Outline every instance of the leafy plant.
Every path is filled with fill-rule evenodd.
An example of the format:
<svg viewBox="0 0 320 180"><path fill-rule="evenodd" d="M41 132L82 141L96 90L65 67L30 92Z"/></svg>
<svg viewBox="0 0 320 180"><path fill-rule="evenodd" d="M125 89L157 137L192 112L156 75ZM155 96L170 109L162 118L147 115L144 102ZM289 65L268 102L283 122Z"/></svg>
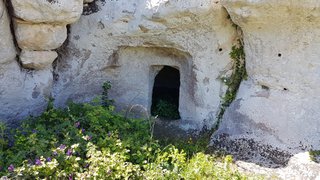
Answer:
<svg viewBox="0 0 320 180"><path fill-rule="evenodd" d="M175 119L179 119L180 117L178 110L178 108L176 104L172 103L169 101L161 99L159 99L156 103L155 107L152 110L152 114L161 117L159 118Z"/></svg>
<svg viewBox="0 0 320 180"><path fill-rule="evenodd" d="M111 87L111 82L109 81L104 83L103 83L102 87L103 89L102 96L101 101L102 99L102 105L106 107L111 106L114 102L114 100L109 99L109 90L110 90L112 86Z"/></svg>
<svg viewBox="0 0 320 180"><path fill-rule="evenodd" d="M243 44L243 42L239 40L237 45L232 46L232 51L230 52L230 56L233 61L233 71L230 77L226 78L222 78L222 80L227 86L228 87L225 95L223 98L221 106L220 112L218 115L218 121L216 127L217 128L227 107L231 104L236 97L237 92L243 79L247 79L247 75L245 63L245 54Z"/></svg>
<svg viewBox="0 0 320 180"><path fill-rule="evenodd" d="M315 162L319 162L320 158L320 150L313 150L309 151L309 152L311 160Z"/></svg>

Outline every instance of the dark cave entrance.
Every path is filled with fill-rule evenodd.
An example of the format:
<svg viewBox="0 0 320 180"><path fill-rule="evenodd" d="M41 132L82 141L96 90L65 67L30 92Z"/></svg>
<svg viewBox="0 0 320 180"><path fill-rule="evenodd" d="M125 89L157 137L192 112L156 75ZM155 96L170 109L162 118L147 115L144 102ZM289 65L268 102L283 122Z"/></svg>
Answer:
<svg viewBox="0 0 320 180"><path fill-rule="evenodd" d="M156 76L154 82L152 97L151 115L155 116L159 115L159 118L164 119L173 120L180 119L180 116L178 108L179 108L179 100L180 78L180 73L178 69L168 66L164 66Z"/></svg>

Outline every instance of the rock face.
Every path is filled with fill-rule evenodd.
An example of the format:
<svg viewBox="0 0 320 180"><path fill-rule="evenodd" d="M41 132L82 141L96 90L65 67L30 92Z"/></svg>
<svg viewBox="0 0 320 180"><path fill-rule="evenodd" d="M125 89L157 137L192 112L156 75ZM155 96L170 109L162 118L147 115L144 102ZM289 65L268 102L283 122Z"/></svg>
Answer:
<svg viewBox="0 0 320 180"><path fill-rule="evenodd" d="M4 63L9 63L14 59L16 55L16 51L14 46L13 39L10 29L10 21L5 5L2 0L0 0L0 66Z"/></svg>
<svg viewBox="0 0 320 180"><path fill-rule="evenodd" d="M29 115L38 115L45 110L49 98L50 98L52 87L52 79L53 81L52 73L50 69L46 70L36 71L30 71L22 69L15 58L13 58L11 63L5 64L0 64L0 118L1 122L3 120L9 121L13 123L17 120L27 117Z"/></svg>
<svg viewBox="0 0 320 180"><path fill-rule="evenodd" d="M250 139L284 149L289 150L320 149L320 113L318 109L320 108L320 81L319 74L320 66L319 62L320 56L320 8L320 4L318 0L298 1L292 1L288 0L278 1L274 0L270 1L254 0L223 0L223 4L226 8L234 22L242 28L245 45L247 71L249 76L248 80L242 83L237 98L226 112L222 121L221 127L215 136L216 138L222 135L226 136L235 141L242 138Z"/></svg>
<svg viewBox="0 0 320 180"><path fill-rule="evenodd" d="M68 100L83 102L90 101L102 92L102 84L107 81L111 82L110 98L114 99L118 110L126 110L135 105L142 108L149 116L153 100L153 91L156 77L163 68L168 66L179 71L179 99L180 125L186 129L199 129L212 126L217 120L227 87L221 80L230 77L234 63L229 56L233 46L242 38L246 55L246 64L248 79L242 82L235 101L226 110L219 128L212 140L222 146L226 143L240 145L243 152L247 152L248 148L259 149L267 154L273 153L263 147L276 147L278 152L289 156L297 151L309 149L320 149L320 114L318 110L320 106L320 62L320 2L316 0L297 1L287 0L202 0L119 0L115 1L93 0L11 0L13 11L12 21L15 39L18 47L14 47L14 39L10 29L10 20L3 0L0 1L0 119L12 120L21 118L33 113L37 114L44 110L49 97L54 97L56 107L64 107ZM76 23L71 25L68 42L61 46L67 38L67 24ZM56 51L60 54L53 69L51 64L57 57ZM21 64L21 68L16 57L18 48ZM239 35L238 29L242 30L243 36Z"/></svg>
<svg viewBox="0 0 320 180"><path fill-rule="evenodd" d="M185 128L196 128L200 129L206 124L209 128L216 120L216 115L219 111L220 97L224 95L225 87L219 77L231 69L232 62L229 55L231 48L236 41L237 34L225 10L218 1L211 0L189 1L163 1L133 0L131 1L98 1L94 2L99 11L92 14L86 11L79 21L71 27L69 42L65 56L58 60L56 72L58 78L54 86L54 97L57 106L64 106L67 100L87 101L100 94L102 90L101 85L106 81L111 81L112 86L110 97L114 99L118 108L126 110L133 105L140 104L149 114L152 101L152 93L154 85L154 79L158 72L165 66L172 66L180 71L180 82L179 109L182 124L192 125Z"/></svg>
<svg viewBox="0 0 320 180"><path fill-rule="evenodd" d="M11 0L12 5L14 9L14 13L16 17L28 22L41 23L53 23L68 24L76 22L79 18L82 12L83 0L22 0Z"/></svg>
<svg viewBox="0 0 320 180"><path fill-rule="evenodd" d="M22 50L21 54L20 55L20 60L22 64L22 66L28 69L32 69L37 70L43 69L47 67L52 64L52 63L57 57L58 56L56 52L54 51L32 51Z"/></svg>
<svg viewBox="0 0 320 180"><path fill-rule="evenodd" d="M53 52L41 52L45 50L53 50L59 48L67 38L67 30L66 25L74 22L79 19L83 8L83 0L28 0L24 1L18 0L12 0L11 3L15 17L14 22L16 40L20 49L25 50L23 54L22 53L20 59L24 68L41 69L49 68L54 59L51 58L54 57ZM25 52L30 51L41 51L39 53L34 52L26 54ZM43 54L48 54L48 59L43 59Z"/></svg>
<svg viewBox="0 0 320 180"><path fill-rule="evenodd" d="M18 44L21 49L30 50L40 50L38 51L46 50L50 50L59 48L67 38L67 29L65 25L61 25L41 24L30 24L23 21L15 20L15 36Z"/></svg>
<svg viewBox="0 0 320 180"><path fill-rule="evenodd" d="M29 72L21 69L16 58L16 50L10 28L10 20L8 16L6 8L2 0L0 0L0 120L8 120L12 121L23 118L30 114L36 115L45 109L51 91L52 81L52 74L50 70L46 71L33 72Z"/></svg>
<svg viewBox="0 0 320 180"><path fill-rule="evenodd" d="M45 50L52 50L58 48L65 40L67 36L66 25L77 20L80 16L82 11L82 0L76 1L59 1L55 0L51 1L44 0L34 1L10 1L14 11L15 17L11 17L15 23L14 29L16 33L12 36L10 28L10 18L7 13L6 7L3 0L0 0L0 121L5 120L13 122L20 119L24 118L29 115L37 115L45 110L48 101L51 96L53 77L51 64L57 56L57 53L53 51L42 51ZM17 42L21 51L19 60L22 67L19 66L16 49L14 43L13 36L16 37ZM33 69L27 70L23 68ZM19 20L14 19L19 18Z"/></svg>

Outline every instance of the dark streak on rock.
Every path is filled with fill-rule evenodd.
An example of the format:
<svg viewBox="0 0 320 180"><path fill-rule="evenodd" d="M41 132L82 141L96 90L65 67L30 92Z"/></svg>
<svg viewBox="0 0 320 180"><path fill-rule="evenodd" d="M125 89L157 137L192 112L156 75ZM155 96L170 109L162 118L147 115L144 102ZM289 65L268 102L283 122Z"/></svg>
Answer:
<svg viewBox="0 0 320 180"><path fill-rule="evenodd" d="M258 164L262 166L273 167L273 168L282 167L286 166L289 160L293 155L286 151L273 147L270 145L262 144L252 139L247 139L243 138L235 139L230 138L228 134L221 134L213 139L213 145L209 149L210 152L225 152L233 155L236 160L241 160Z"/></svg>

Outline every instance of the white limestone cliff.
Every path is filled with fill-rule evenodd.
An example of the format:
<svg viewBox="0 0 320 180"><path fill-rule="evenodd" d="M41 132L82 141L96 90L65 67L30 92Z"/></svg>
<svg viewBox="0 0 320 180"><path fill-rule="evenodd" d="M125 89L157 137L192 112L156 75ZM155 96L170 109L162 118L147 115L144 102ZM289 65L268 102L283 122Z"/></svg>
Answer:
<svg viewBox="0 0 320 180"><path fill-rule="evenodd" d="M320 107L320 78L319 74L320 66L319 62L320 58L320 2L316 0L297 1L287 0L278 1L276 0L222 0L223 4L229 13L234 23L240 26L243 32L243 38L245 46L247 72L249 77L248 80L243 82L240 88L236 99L226 112L222 121L220 128L216 134L216 138L222 135L234 140L241 139L253 139L258 142L291 151L299 151L305 149L320 149L320 111L318 110Z"/></svg>
<svg viewBox="0 0 320 180"><path fill-rule="evenodd" d="M189 1L168 1L133 0L129 1L114 1L96 2L100 11L86 16L82 16L78 22L71 26L69 37L69 43L66 49L68 53L58 61L56 72L59 76L54 87L54 95L56 105L61 106L65 104L68 99L83 101L91 99L102 91L101 84L107 80L111 81L112 87L109 97L114 99L119 109L125 109L134 104L139 104L143 106L150 112L154 77L164 65L173 66L180 70L181 78L179 111L183 122L192 124L190 128L196 128L200 129L206 124L209 128L216 120L216 116L220 109L220 102L225 90L225 86L221 81L219 77L232 68L232 62L229 53L233 44L237 42L237 34L225 10L218 1L211 0Z"/></svg>
<svg viewBox="0 0 320 180"><path fill-rule="evenodd" d="M180 125L187 129L200 129L206 126L211 127L216 122L227 87L220 79L228 76L232 73L233 62L229 54L240 37L244 42L248 79L242 82L236 99L226 111L222 119L219 130L214 135L213 142L223 138L227 142L245 139L278 148L285 151L299 151L303 149L320 149L320 114L318 110L320 106L320 80L319 76L320 68L320 2L316 0L297 1L293 0L193 0L184 1L176 0L120 0L116 1L100 0L11 0L7 6L12 8L10 16L3 0L0 0L0 119L9 120L20 119L30 114L39 114L44 110L50 97L54 97L56 107L64 107L67 101L87 102L101 94L103 82L111 81L112 87L109 97L115 100L117 109L121 111L135 104L141 105L150 113L154 78L163 66L172 66L180 71L180 80L179 111L182 119ZM243 31L240 36L234 23ZM69 35L66 26L71 23Z"/></svg>

